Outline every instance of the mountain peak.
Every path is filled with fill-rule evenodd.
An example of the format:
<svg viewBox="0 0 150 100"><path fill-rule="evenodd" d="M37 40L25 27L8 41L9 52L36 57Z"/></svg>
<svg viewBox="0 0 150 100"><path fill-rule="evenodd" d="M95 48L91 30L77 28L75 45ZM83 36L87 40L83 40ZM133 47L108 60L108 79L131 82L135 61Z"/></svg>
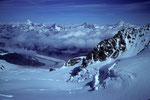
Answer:
<svg viewBox="0 0 150 100"><path fill-rule="evenodd" d="M31 25L32 23L32 21L28 19L25 23L28 25Z"/></svg>
<svg viewBox="0 0 150 100"><path fill-rule="evenodd" d="M85 22L82 24L81 25L82 27L87 28L94 28L96 27L92 24L89 24Z"/></svg>
<svg viewBox="0 0 150 100"><path fill-rule="evenodd" d="M89 25L85 22L82 24L80 25L82 26Z"/></svg>
<svg viewBox="0 0 150 100"><path fill-rule="evenodd" d="M122 20L121 20L117 23L118 26L122 26L126 23Z"/></svg>
<svg viewBox="0 0 150 100"><path fill-rule="evenodd" d="M61 26L57 25L58 24L54 24L50 26L52 27L51 28L56 30L59 31L61 30Z"/></svg>

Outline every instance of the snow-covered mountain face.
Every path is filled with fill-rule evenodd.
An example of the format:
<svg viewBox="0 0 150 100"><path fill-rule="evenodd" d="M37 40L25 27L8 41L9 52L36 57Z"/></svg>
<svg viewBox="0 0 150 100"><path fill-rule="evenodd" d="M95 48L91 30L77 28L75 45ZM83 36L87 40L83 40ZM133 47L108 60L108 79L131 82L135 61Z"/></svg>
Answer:
<svg viewBox="0 0 150 100"><path fill-rule="evenodd" d="M14 24L0 25L0 94L0 100L6 100L4 99L15 100L30 100L35 98L37 100L46 100L53 99L58 100L62 99L69 100L93 100L91 99L98 100L147 100L150 98L150 86L149 88L150 80L149 74L150 70L150 47L149 43L150 39L150 24L140 27L128 24L127 24L122 21L114 25L106 25L102 26L96 25L90 25L86 23L79 25L73 25L69 26L53 24L53 25L36 24L28 20L26 23L20 24ZM55 53L59 56L62 55L64 59L66 55L71 57L65 64L64 60L52 57L43 55L40 53L51 55ZM80 52L85 53L84 56L80 56ZM71 53L78 57L72 58ZM92 48L94 47L96 48L90 50L87 48ZM99 90L100 91L94 91L92 90ZM93 91L92 93L88 91ZM29 96L23 95L25 94Z"/></svg>
<svg viewBox="0 0 150 100"><path fill-rule="evenodd" d="M19 24L1 24L0 27L0 46L8 49L15 48L37 51L39 53L45 54L48 55L55 55L60 56L65 54L65 55L73 57L82 55L86 55L90 49L91 49L100 41L113 36L121 29L128 27L138 27L133 25L127 24L122 21L114 25L101 25L103 26L84 23L80 25L56 25L58 24L46 25L42 24L34 23L29 20L27 20L27 22Z"/></svg>
<svg viewBox="0 0 150 100"><path fill-rule="evenodd" d="M146 26L139 28L126 28L122 30L118 31L118 33L113 37L100 42L101 43L98 43L97 47L90 51L86 59L87 59L88 62L92 63L91 60L94 61L104 61L108 58L110 58L115 59L119 57L120 58L130 57L136 55L141 51L149 44L150 38L150 28L148 24L147 26Z"/></svg>
<svg viewBox="0 0 150 100"><path fill-rule="evenodd" d="M107 77L107 78L116 77L115 74L111 69L113 69L119 61L120 59L125 58L131 57L136 55L142 51L149 46L150 40L150 24L144 26L136 28L125 28L121 30L111 38L106 39L98 43L98 44L94 49L89 52L87 56L79 60L81 61L77 63L72 66L73 67L75 67L71 74L71 78L68 80L75 81L83 81L87 79L89 79L94 76L94 78L93 80L95 85L95 80L100 80L96 78L99 77L100 77L100 78L104 76ZM68 61L66 65L73 65L71 64L72 59ZM103 72L102 76L99 74ZM112 63L109 65L107 64ZM73 64L75 62L74 60ZM107 67L104 66L107 65ZM100 82L97 83L100 84ZM105 75L106 73L106 76Z"/></svg>

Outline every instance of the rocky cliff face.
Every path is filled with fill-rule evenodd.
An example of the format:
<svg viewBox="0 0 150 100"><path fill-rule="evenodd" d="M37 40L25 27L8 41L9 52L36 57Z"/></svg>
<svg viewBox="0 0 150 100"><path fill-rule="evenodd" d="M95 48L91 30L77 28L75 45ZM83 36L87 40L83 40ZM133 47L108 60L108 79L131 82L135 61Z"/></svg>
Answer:
<svg viewBox="0 0 150 100"><path fill-rule="evenodd" d="M114 37L107 39L104 40L98 43L98 44L94 49L90 51L86 57L81 59L82 61L81 67L80 65L79 67L80 71L82 70L80 69L87 67L89 65L95 63L93 62L101 61L99 62L106 61L108 59L117 59L121 58L130 57L136 55L143 50L149 45L150 41L150 24L149 24L139 28L126 28L122 30L118 31L118 32ZM70 62L70 63L67 64L73 65L77 64L75 63L76 64ZM76 73L77 75L77 72Z"/></svg>
<svg viewBox="0 0 150 100"><path fill-rule="evenodd" d="M118 31L118 33L113 37L100 42L98 44L94 49L89 52L86 58L87 59L83 59L82 67L84 67L88 65L88 64L92 64L93 62L100 61L104 61L109 58L115 59L119 57L120 57L123 53L125 57L127 57L135 55L144 49L149 45L150 41L150 24L149 24L145 26L140 28L128 28Z"/></svg>

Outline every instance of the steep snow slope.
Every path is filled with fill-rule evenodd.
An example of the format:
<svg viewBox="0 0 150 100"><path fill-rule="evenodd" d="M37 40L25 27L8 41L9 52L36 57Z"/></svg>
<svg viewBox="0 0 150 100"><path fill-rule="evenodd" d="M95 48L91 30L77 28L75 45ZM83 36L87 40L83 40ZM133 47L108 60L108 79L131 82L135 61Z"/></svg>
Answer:
<svg viewBox="0 0 150 100"><path fill-rule="evenodd" d="M138 55L133 57L128 58L120 59L120 61L111 63L112 64L105 65L103 70L106 72L105 70L116 63L115 66L110 68L109 70L113 70L115 74L115 77L111 76L102 76L100 72L98 78L104 77L103 78L99 80L102 80L102 84L100 84L99 90L90 92L91 88L87 84L91 82L91 81L94 82L90 79L86 79L88 80L78 83L74 82L66 82L70 75L71 70L73 70L73 67L64 68L51 72L45 69L24 68L11 64L8 63L4 61L0 61L1 66L2 65L6 67L2 70L0 70L0 86L1 84L0 93L0 99L3 100L29 100L33 99L40 100L42 99L47 100L51 99L60 100L64 99L65 100L86 100L97 100L101 99L106 100L148 100L150 97L150 87L149 89L150 79L149 75L150 67L149 68L150 61L149 63L150 57L150 49L146 49ZM101 66L101 64L97 64L97 67ZM105 88L102 87L105 86ZM90 65L93 66L95 65Z"/></svg>

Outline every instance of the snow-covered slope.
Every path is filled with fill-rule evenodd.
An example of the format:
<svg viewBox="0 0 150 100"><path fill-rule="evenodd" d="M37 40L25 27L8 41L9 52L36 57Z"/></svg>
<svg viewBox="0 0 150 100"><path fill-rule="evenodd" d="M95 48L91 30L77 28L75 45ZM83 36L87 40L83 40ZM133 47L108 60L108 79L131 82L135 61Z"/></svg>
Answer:
<svg viewBox="0 0 150 100"><path fill-rule="evenodd" d="M87 59L83 59L83 65L81 66L85 67L97 61L104 61L110 58L112 59L116 59L129 57L137 55L137 54L143 50L149 45L150 41L150 25L148 25L138 28L126 28L119 31L118 32L114 37L106 39L98 43L98 44L94 49L89 52L86 58Z"/></svg>
<svg viewBox="0 0 150 100"><path fill-rule="evenodd" d="M118 61L109 64L104 66L99 72L99 74L95 74L95 78L91 77L93 79L87 79L84 81L79 82L81 83L66 81L68 80L70 76L70 72L77 66L71 67L64 68L66 67L64 67L58 70L51 72L50 72L46 69L24 68L16 65L10 64L6 62L1 60L0 64L4 66L3 70L0 69L0 86L1 84L0 93L0 99L3 100L29 100L33 99L40 100L47 100L51 99L60 100L86 100L101 100L99 99L106 100L146 100L150 99L150 90L149 86L150 82L149 71L150 73L150 66L149 68L150 62L150 49L147 49L133 57L121 59ZM90 66L100 67L103 65L99 63ZM93 91L91 92L87 90L96 89L100 89L97 91ZM96 72L96 67L95 69L91 69L90 72ZM90 84L92 83L91 87L90 88ZM101 84L98 83L100 82Z"/></svg>
<svg viewBox="0 0 150 100"><path fill-rule="evenodd" d="M146 48L147 48L150 42L150 26L148 23L148 25L138 28L126 28L122 30L118 31L118 33L113 37L100 42L93 50L89 52L89 54L85 57L81 59L83 60L79 62L81 63L77 63L72 66L77 66L72 71L69 81L74 81L78 82L87 80L88 79L92 79L92 77L94 77L93 79L94 83L91 82L89 85L90 85L92 89L94 89L100 86L105 87L105 79L110 78L119 77L121 76L117 76L113 69L120 60L121 59L130 57L135 56ZM96 78L99 77L100 79ZM108 65L109 64L111 65Z"/></svg>

